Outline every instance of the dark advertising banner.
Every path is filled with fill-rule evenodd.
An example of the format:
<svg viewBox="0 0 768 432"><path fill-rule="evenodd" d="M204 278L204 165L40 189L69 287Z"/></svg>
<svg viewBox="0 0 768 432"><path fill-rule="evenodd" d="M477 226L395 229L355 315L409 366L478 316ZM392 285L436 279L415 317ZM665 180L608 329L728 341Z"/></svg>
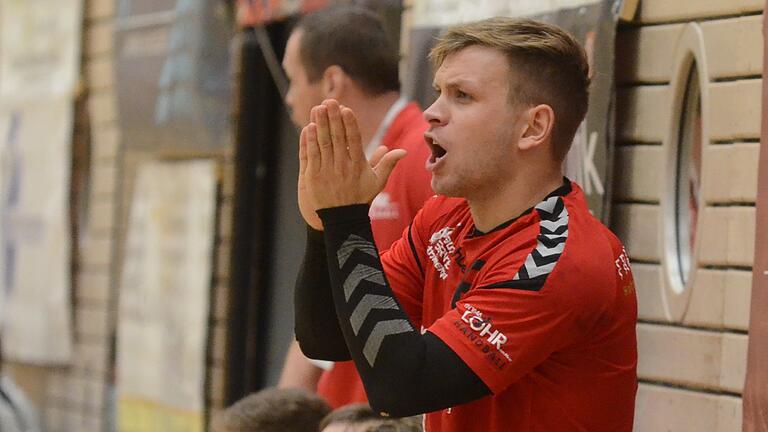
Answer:
<svg viewBox="0 0 768 432"><path fill-rule="evenodd" d="M621 6L621 0L556 0L545 2L538 0L486 1L470 2L458 0L415 0L413 7L413 22L408 39L408 58L404 88L406 94L419 102L422 107L427 107L434 99L432 84L433 71L426 57L436 37L446 28L456 24L474 21L494 16L508 16L531 17L556 24L566 29L583 44L590 60L592 83L590 97L590 108L585 121L578 130L571 150L566 161L566 175L578 182L585 190L591 211L605 222L609 219L612 159L613 155L614 81L614 50L616 27Z"/></svg>
<svg viewBox="0 0 768 432"><path fill-rule="evenodd" d="M233 36L233 25L230 13L225 1L191 0L118 0L115 45L119 119L125 145L131 150L165 151L187 153L217 151L226 143L231 110L230 42Z"/></svg>

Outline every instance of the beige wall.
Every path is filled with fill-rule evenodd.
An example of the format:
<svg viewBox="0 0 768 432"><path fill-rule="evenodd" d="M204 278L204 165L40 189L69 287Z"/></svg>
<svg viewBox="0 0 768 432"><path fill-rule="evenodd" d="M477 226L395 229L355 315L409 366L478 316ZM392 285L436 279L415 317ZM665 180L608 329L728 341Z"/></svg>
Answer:
<svg viewBox="0 0 768 432"><path fill-rule="evenodd" d="M640 322L638 329L640 356L638 371L641 381L637 402L636 431L740 431L741 399L745 368L753 249L762 66L762 0L642 0L634 21L620 27L617 40L617 144L615 178L613 228L623 238L633 259L638 288ZM42 407L49 431L103 431L109 374L109 342L114 331L116 302L114 261L121 182L120 134L117 126L113 63L114 0L87 0L84 21L83 80L89 99L92 157L90 203L81 260L74 289L76 334L75 358L70 368L42 369L16 365L12 369ZM703 207L700 217L699 260L694 285L690 287L681 312L671 320L663 305L664 280L661 229L665 179L663 174L671 117L671 84L677 44L684 33L693 31L702 35L707 72L705 126L711 141L705 144L702 181ZM228 275L231 229L234 167L231 148L222 156L223 164L217 241L217 265L211 317L212 329L208 402L216 411L224 401ZM690 22L696 22L694 30L686 29Z"/></svg>
<svg viewBox="0 0 768 432"><path fill-rule="evenodd" d="M726 0L688 1L642 0L635 21L621 26L617 39L617 145L615 179L613 228L623 239L634 262L639 304L638 344L640 388L638 393L635 431L741 431L741 400L746 364L752 262L754 247L756 194L761 104L762 48L762 0ZM702 91L704 140L701 182L702 205L699 215L696 250L698 261L692 283L681 296L669 292L664 247L664 200L668 190L665 163L670 157L669 148L672 138L673 107L677 58L686 51L683 47L699 45L700 72L707 73Z"/></svg>
<svg viewBox="0 0 768 432"><path fill-rule="evenodd" d="M44 368L27 365L10 364L6 366L38 407L49 432L104 431L109 411L111 374L110 346L117 319L117 272L118 240L122 231L125 204L123 151L117 117L115 78L113 52L116 0L85 0L83 23L83 59L80 90L85 91L88 122L77 124L75 128L90 127L91 158L90 163L90 193L86 218L88 222L81 228L83 236L73 294L75 317L75 334L74 357L69 368ZM219 224L215 241L216 265L210 318L212 347L208 361L211 366L207 384L210 389L208 404L219 408L223 403L226 311L233 187L232 145L228 145L219 159L222 163L218 215Z"/></svg>

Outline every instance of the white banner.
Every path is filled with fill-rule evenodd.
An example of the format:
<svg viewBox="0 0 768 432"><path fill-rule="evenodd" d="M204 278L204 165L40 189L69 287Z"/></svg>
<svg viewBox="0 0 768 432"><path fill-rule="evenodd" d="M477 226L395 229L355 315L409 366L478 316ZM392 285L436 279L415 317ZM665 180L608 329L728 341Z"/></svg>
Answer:
<svg viewBox="0 0 768 432"><path fill-rule="evenodd" d="M71 351L70 244L69 214L70 154L71 129L73 113L71 101L67 98L54 98L43 103L27 104L20 108L0 107L0 305L0 316L4 324L2 337L4 357L18 361L39 364L61 363L68 361Z"/></svg>
<svg viewBox="0 0 768 432"><path fill-rule="evenodd" d="M82 0L0 0L0 103L4 105L13 104L43 98L69 96L73 94L78 79L82 20Z"/></svg>
<svg viewBox="0 0 768 432"><path fill-rule="evenodd" d="M120 296L118 333L117 378L119 431L164 432L203 431L206 338L208 329L209 298L211 286L213 242L216 201L216 175L214 161L192 161L188 162L152 162L139 167L129 220Z"/></svg>
<svg viewBox="0 0 768 432"><path fill-rule="evenodd" d="M533 16L565 9L569 9L596 4L603 0L511 0L507 1L489 0L415 0L413 6L413 28L430 27L445 27L468 22L476 21L496 16Z"/></svg>

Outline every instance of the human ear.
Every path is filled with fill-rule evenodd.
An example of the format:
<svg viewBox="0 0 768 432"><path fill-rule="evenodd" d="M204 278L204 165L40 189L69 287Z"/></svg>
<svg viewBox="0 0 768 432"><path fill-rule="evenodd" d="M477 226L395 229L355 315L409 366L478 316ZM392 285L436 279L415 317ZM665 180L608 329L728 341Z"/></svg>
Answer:
<svg viewBox="0 0 768 432"><path fill-rule="evenodd" d="M323 88L324 98L331 98L339 100L345 89L347 75L341 67L337 65L332 65L326 69L323 75Z"/></svg>
<svg viewBox="0 0 768 432"><path fill-rule="evenodd" d="M545 104L541 104L527 109L523 116L525 120L521 137L518 143L519 150L528 150L539 146L551 140L552 133L555 119L555 114L551 106Z"/></svg>

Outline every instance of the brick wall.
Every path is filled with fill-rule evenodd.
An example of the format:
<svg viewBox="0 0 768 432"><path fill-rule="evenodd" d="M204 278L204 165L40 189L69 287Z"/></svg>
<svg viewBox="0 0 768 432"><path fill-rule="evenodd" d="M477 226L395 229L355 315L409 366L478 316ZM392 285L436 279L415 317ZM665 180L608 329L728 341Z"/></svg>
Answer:
<svg viewBox="0 0 768 432"><path fill-rule="evenodd" d="M90 160L90 184L87 209L81 224L80 256L74 283L75 335L74 356L70 367L50 370L45 379L45 399L41 409L48 431L103 431L110 378L110 338L114 328L115 304L112 273L113 263L115 219L120 134L116 122L116 110L112 56L112 47L114 20L114 0L87 0L84 7L82 69L81 79L87 100L82 115L87 116L87 121L77 122L76 127L90 127Z"/></svg>
<svg viewBox="0 0 768 432"><path fill-rule="evenodd" d="M746 364L752 262L754 248L758 145L760 129L762 58L762 0L719 0L670 2L662 0L642 0L634 22L620 27L617 39L617 144L613 228L623 239L634 262L640 321L638 328L640 390L638 394L635 427L637 431L679 430L741 431L741 400ZM684 38L701 40L699 73L707 73L702 91L704 140L701 174L701 208L698 220L699 228L695 247L698 260L689 288L675 300L665 278L664 199L669 190L664 167L669 155L673 117L673 69ZM677 302L677 313L671 315L665 301Z"/></svg>

